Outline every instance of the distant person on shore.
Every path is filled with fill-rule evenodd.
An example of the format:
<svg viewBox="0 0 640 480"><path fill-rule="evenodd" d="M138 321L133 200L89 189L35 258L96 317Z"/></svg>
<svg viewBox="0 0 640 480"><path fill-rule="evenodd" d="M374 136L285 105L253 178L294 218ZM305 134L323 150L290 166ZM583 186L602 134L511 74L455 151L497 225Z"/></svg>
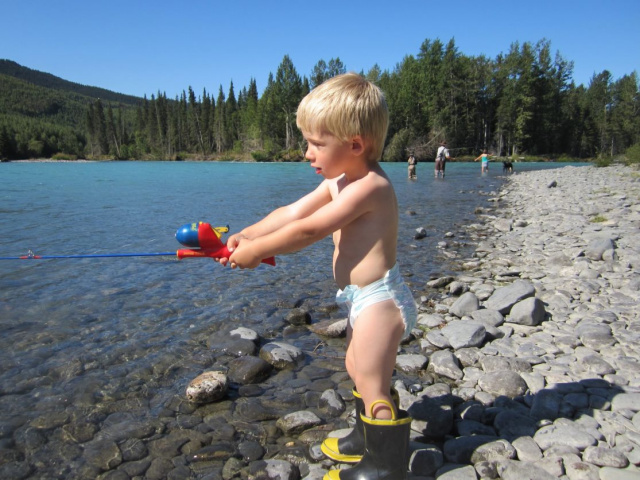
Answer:
<svg viewBox="0 0 640 480"><path fill-rule="evenodd" d="M300 103L297 113L297 124L308 144L305 156L315 171L325 179L315 190L290 205L278 208L258 222L229 237L227 245L231 253L230 258L220 258L220 263L242 268L256 268L263 258L298 251L332 234L334 243L333 272L339 289L335 300L350 307L345 360L347 372L355 384L353 393L356 400L357 418L356 426L346 438L326 438L321 447L324 454L340 463L360 463L341 474L353 478L380 479L376 465L386 472L385 478L406 479L411 418L398 408L391 395L390 386L400 340L411 332L417 320L417 309L412 293L403 280L397 263L398 205L393 186L379 163L388 127L388 112L384 95L379 88L359 75L351 73L333 77L312 90ZM324 480L343 479L339 470L330 470Z"/></svg>
<svg viewBox="0 0 640 480"><path fill-rule="evenodd" d="M444 140L438 148L435 160L435 178L439 178L440 174L443 179L445 174L446 161L451 159L449 150L447 148L447 144Z"/></svg>
<svg viewBox="0 0 640 480"><path fill-rule="evenodd" d="M409 157L408 160L408 178L411 179L417 179L417 173L416 169L417 161L412 153Z"/></svg>
<svg viewBox="0 0 640 480"><path fill-rule="evenodd" d="M484 149L480 156L473 160L476 161L481 161L481 173L488 173L489 169L489 157L488 153L486 149Z"/></svg>

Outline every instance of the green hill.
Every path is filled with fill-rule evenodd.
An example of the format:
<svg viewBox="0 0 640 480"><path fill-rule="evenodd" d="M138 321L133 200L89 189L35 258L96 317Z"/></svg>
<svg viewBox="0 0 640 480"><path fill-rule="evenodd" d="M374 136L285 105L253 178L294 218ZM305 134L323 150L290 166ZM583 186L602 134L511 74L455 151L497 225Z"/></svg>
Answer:
<svg viewBox="0 0 640 480"><path fill-rule="evenodd" d="M62 152L71 156L83 157L87 143L87 121L91 106L98 103L118 111L127 125L132 123L137 105L141 104L143 99L114 92L101 88L87 86L67 81L53 75L26 68L10 60L0 60L0 159L49 157Z"/></svg>
<svg viewBox="0 0 640 480"><path fill-rule="evenodd" d="M4 75L27 82L34 85L62 92L68 92L74 94L80 95L94 99L134 106L138 104L142 99L137 97L118 93L102 88L87 86L65 80L50 74L31 69L20 65L12 60L0 59L0 75Z"/></svg>

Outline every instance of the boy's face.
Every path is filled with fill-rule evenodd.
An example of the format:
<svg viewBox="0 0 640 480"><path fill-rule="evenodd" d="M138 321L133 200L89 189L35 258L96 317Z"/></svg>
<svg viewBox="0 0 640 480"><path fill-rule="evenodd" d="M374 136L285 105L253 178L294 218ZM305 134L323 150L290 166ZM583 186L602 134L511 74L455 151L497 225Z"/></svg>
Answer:
<svg viewBox="0 0 640 480"><path fill-rule="evenodd" d="M331 134L324 132L302 132L307 144L305 158L309 160L312 167L315 168L317 174L322 175L327 179L335 178L343 174L346 170L351 162L354 151L354 146L353 142L347 141L343 141Z"/></svg>

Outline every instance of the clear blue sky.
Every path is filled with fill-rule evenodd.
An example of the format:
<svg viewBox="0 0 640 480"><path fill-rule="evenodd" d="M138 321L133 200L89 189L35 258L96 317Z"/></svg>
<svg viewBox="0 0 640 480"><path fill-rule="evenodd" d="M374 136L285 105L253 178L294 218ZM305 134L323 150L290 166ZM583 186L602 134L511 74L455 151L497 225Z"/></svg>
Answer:
<svg viewBox="0 0 640 480"><path fill-rule="evenodd" d="M459 51L467 56L485 55L491 58L508 51L513 42L536 42L544 38L551 42L551 49L574 63L573 77L577 84L588 84L593 74L609 69L614 80L640 69L640 0L402 0L391 2L384 0L325 0L317 2L284 0L205 1L129 0L1 0L0 57L71 81L138 96L162 91L172 98L191 86L198 96L204 88L216 97L221 84L225 93L233 80L236 94L255 77L260 93L264 89L270 72L275 73L285 54L290 56L299 74L308 76L317 61L339 57L349 70L366 72L375 64L390 70L407 55L416 55L424 39L441 39L445 44L453 37Z"/></svg>

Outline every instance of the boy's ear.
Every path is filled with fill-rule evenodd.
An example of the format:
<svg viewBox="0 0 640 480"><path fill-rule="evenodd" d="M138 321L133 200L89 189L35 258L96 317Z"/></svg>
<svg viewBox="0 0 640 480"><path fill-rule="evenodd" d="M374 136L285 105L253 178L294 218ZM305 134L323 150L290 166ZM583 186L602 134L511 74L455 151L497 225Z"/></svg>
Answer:
<svg viewBox="0 0 640 480"><path fill-rule="evenodd" d="M358 135L351 138L351 150L354 155L361 155L365 153L366 147L365 143L362 137Z"/></svg>

